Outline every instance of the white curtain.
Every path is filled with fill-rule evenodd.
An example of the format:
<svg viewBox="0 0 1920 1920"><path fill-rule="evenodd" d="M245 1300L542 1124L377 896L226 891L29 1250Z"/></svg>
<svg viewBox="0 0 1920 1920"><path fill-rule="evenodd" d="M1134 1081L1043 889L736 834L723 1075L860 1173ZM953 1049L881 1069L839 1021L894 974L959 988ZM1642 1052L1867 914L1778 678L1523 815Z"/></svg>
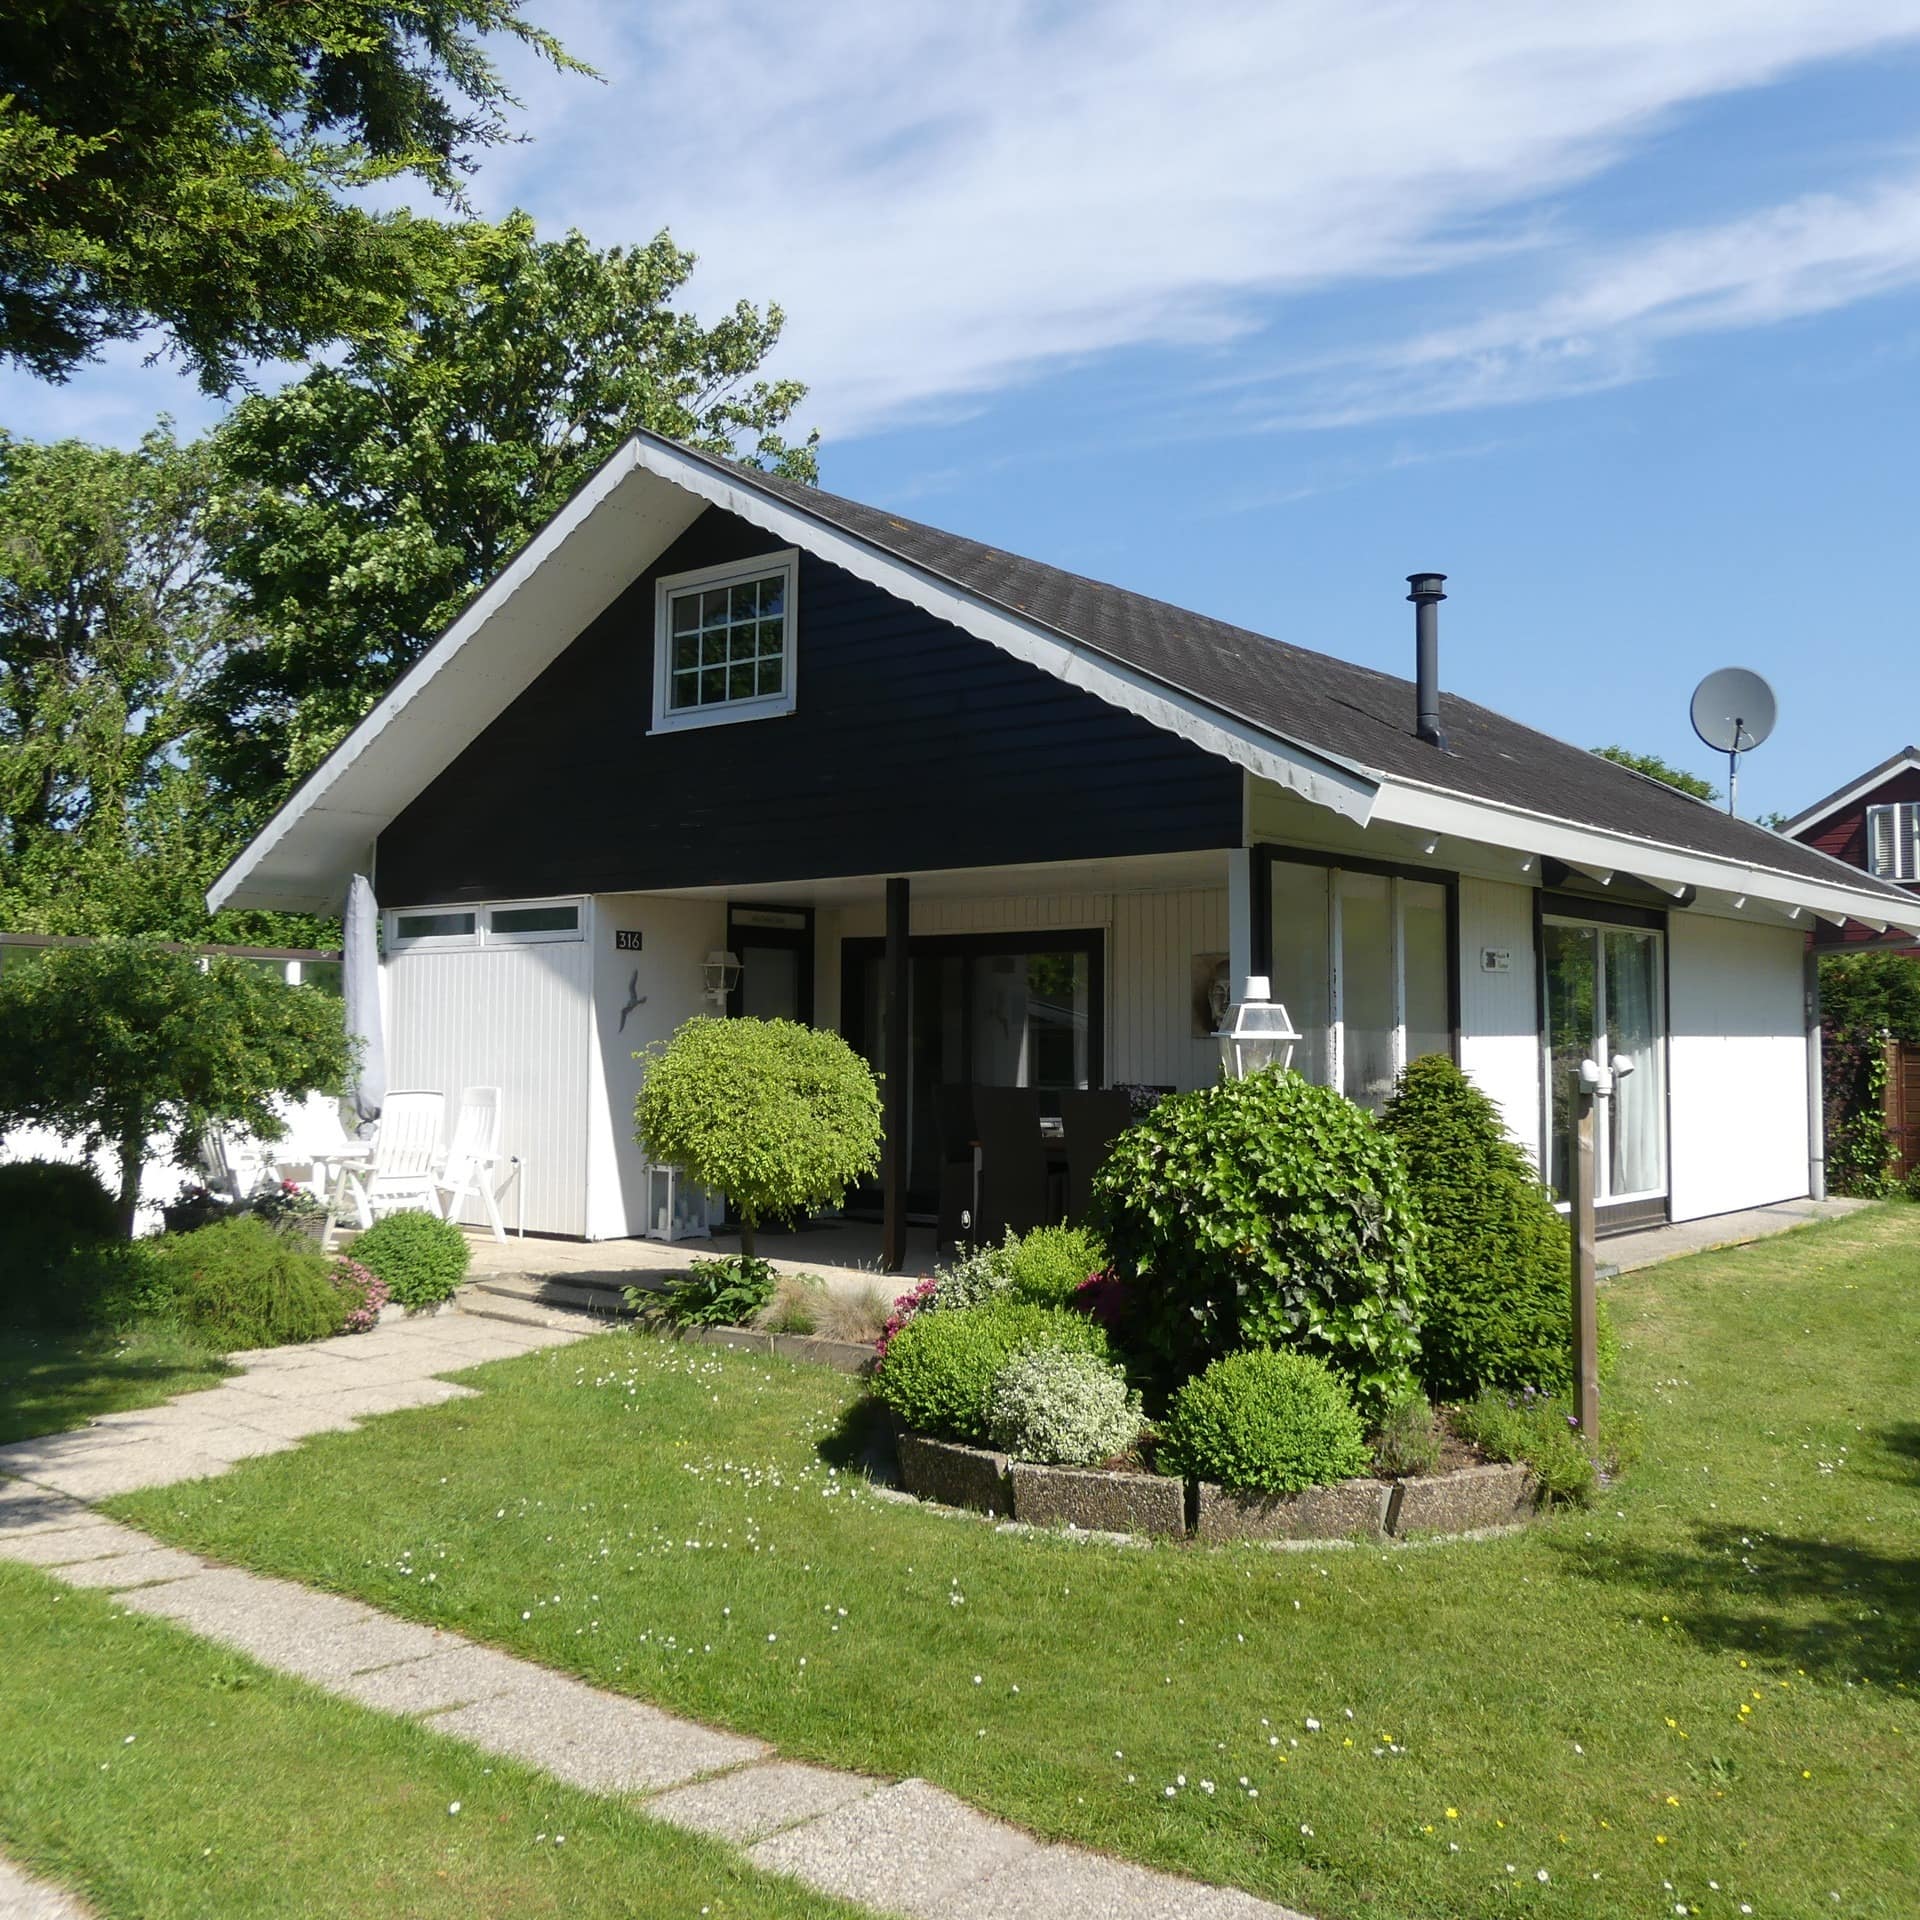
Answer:
<svg viewBox="0 0 1920 1920"><path fill-rule="evenodd" d="M1610 1051L1634 1062L1634 1071L1615 1082L1612 1116L1610 1192L1615 1195L1652 1192L1665 1188L1663 1059L1658 984L1658 940L1654 934L1611 929L1606 932L1606 1012Z"/></svg>

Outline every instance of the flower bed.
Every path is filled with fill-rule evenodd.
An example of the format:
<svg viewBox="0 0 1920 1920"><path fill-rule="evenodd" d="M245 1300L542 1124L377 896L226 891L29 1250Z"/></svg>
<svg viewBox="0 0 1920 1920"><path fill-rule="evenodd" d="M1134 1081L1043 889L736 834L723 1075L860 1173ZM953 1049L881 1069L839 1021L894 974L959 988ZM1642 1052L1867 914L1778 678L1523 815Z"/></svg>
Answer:
<svg viewBox="0 0 1920 1920"><path fill-rule="evenodd" d="M1209 1542L1404 1538L1412 1534L1457 1534L1516 1525L1535 1513L1533 1480L1524 1465L1510 1463L1476 1465L1396 1482L1361 1477L1280 1496L1238 1494L1202 1481L1120 1471L1056 1468L1015 1461L990 1450L908 1434L900 1436L899 1457L904 1487L919 1498L1038 1526L1069 1525L1088 1531L1152 1535Z"/></svg>

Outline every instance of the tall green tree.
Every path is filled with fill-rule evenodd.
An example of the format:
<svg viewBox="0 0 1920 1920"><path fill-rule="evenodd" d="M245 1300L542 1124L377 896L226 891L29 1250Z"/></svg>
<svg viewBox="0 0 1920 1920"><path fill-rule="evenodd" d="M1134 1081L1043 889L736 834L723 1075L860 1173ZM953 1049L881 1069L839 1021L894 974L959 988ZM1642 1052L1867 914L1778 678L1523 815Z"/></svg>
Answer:
<svg viewBox="0 0 1920 1920"><path fill-rule="evenodd" d="M191 1158L208 1126L230 1124L269 1139L284 1131L272 1101L340 1089L352 1059L339 1001L307 987L291 986L245 962L220 957L205 965L156 941L109 939L96 944L48 951L32 963L0 971L0 1128L39 1124L114 1149L120 1166L118 1206L122 1232L132 1235L142 1166L151 1136L168 1133L183 1164Z"/></svg>
<svg viewBox="0 0 1920 1920"><path fill-rule="evenodd" d="M461 178L482 151L510 137L505 113L514 103L487 51L488 38L517 43L561 67L581 70L551 35L529 23L520 0L12 0L0 38L0 358L57 381L108 343L157 330L212 392L229 389L249 359L299 358L325 342L369 337L400 322L421 247L433 243L433 223L367 205L364 188L406 177L457 203Z"/></svg>
<svg viewBox="0 0 1920 1920"><path fill-rule="evenodd" d="M636 425L811 480L816 474L813 441L791 445L780 433L805 391L797 381L755 377L780 335L781 310L741 304L709 326L673 305L695 262L664 233L642 248L599 250L578 233L544 243L521 215L447 229L433 267L412 288L409 331L368 341L278 393L245 398L215 436L225 474L251 501L221 559L260 635L215 674L204 706L223 721L219 771L236 794L274 795L308 771Z"/></svg>
<svg viewBox="0 0 1920 1920"><path fill-rule="evenodd" d="M1596 756L1626 767L1702 800L1713 802L1721 799L1721 792L1709 780L1674 766L1657 755L1638 753L1617 745L1591 749Z"/></svg>

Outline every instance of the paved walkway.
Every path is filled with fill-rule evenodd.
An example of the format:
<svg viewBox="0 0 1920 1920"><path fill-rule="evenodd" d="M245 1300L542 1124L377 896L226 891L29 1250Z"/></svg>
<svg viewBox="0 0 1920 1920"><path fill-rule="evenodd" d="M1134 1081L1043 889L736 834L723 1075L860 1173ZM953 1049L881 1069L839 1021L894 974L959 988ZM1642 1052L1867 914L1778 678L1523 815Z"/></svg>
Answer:
<svg viewBox="0 0 1920 1920"><path fill-rule="evenodd" d="M32 1878L4 1858L0 1858L0 1920L91 1920L90 1910L64 1891Z"/></svg>
<svg viewBox="0 0 1920 1920"><path fill-rule="evenodd" d="M1602 1272L1626 1272L1696 1253L1748 1244L1818 1221L1842 1217L1874 1202L1834 1197L1826 1200L1801 1199L1610 1237L1600 1242L1599 1255Z"/></svg>
<svg viewBox="0 0 1920 1920"><path fill-rule="evenodd" d="M322 1689L531 1765L591 1792L635 1797L651 1817L734 1842L753 1865L911 1920L1029 1920L1066 1913L1089 1920L1302 1920L1299 1915L1235 1890L1207 1887L1066 1846L1044 1844L917 1779L892 1782L783 1761L761 1742L699 1725L498 1651L301 1585L212 1564L110 1520L84 1503L110 1494L224 1472L233 1461L295 1445L302 1435L351 1425L360 1417L474 1393L435 1375L575 1338L572 1329L512 1324L454 1314L382 1324L373 1333L239 1357L244 1377L143 1412L108 1416L87 1429L1 1449L0 1558L35 1564L70 1585L111 1591L129 1610L160 1616ZM0 1877L0 1915L13 1913Z"/></svg>

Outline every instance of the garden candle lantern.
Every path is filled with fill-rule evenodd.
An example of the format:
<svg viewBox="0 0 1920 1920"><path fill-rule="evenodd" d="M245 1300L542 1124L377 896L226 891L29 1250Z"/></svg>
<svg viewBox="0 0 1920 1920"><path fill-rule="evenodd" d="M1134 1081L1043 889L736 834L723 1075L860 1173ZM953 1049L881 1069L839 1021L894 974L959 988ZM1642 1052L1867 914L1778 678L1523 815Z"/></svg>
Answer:
<svg viewBox="0 0 1920 1920"><path fill-rule="evenodd" d="M1294 1047L1301 1035L1293 1028L1285 1006L1270 999L1270 983L1266 976L1249 976L1244 997L1229 1007L1224 1023L1214 1036L1219 1043L1224 1075L1241 1079L1268 1067L1288 1068Z"/></svg>

